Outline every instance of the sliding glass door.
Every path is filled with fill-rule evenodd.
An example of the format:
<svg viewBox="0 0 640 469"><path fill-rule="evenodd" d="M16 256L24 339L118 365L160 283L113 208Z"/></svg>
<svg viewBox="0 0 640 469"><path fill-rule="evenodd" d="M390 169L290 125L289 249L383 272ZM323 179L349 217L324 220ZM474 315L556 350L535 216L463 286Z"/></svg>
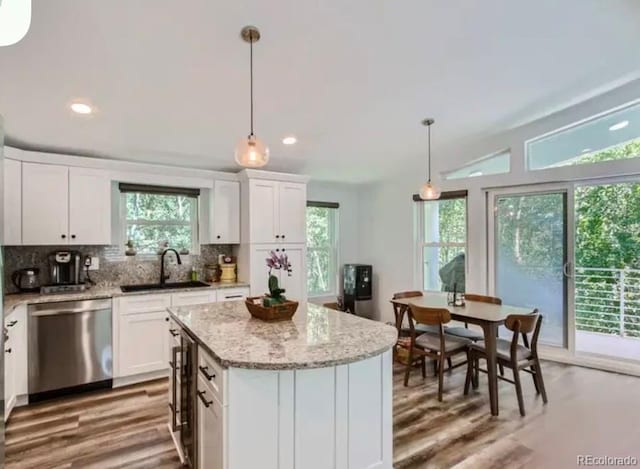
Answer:
<svg viewBox="0 0 640 469"><path fill-rule="evenodd" d="M490 290L506 304L533 309L537 308L544 318L540 342L563 348L569 347L569 276L570 264L568 210L568 190L561 189L529 192L505 191L490 193L493 215L490 223L493 253L490 257L493 273Z"/></svg>

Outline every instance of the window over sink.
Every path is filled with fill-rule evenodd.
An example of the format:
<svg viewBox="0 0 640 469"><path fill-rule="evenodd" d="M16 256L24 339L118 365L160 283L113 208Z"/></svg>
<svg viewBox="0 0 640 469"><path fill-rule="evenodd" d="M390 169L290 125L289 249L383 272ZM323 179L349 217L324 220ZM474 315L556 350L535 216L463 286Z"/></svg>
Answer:
<svg viewBox="0 0 640 469"><path fill-rule="evenodd" d="M131 240L138 255L156 255L162 243L183 253L187 251L192 254L199 254L198 225L198 213L199 189L163 187L121 183L119 186L121 194L121 214L124 242Z"/></svg>

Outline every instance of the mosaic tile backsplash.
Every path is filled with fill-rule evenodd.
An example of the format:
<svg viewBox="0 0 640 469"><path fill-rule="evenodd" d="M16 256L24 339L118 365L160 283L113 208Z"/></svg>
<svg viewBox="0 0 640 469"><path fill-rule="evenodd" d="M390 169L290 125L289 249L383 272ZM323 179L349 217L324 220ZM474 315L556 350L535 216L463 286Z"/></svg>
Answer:
<svg viewBox="0 0 640 469"><path fill-rule="evenodd" d="M5 293L13 293L17 291L11 280L11 274L16 270L29 267L36 267L40 269L40 274L39 278L42 285L50 283L48 271L48 256L52 251L67 250L76 250L83 254L99 258L99 270L90 271L91 279L99 286L116 286L128 284L154 283L159 281L160 269L159 256L154 258L134 256L130 257L124 256L119 246L9 246L4 248L4 281ZM200 255L181 255L182 265L177 265L175 257L172 253L167 254L165 260L167 266L166 271L170 276L169 282L184 281L189 280L191 271L194 265L199 274L199 279L204 279L203 272L204 264L217 263L219 254L232 255L232 245L201 245Z"/></svg>

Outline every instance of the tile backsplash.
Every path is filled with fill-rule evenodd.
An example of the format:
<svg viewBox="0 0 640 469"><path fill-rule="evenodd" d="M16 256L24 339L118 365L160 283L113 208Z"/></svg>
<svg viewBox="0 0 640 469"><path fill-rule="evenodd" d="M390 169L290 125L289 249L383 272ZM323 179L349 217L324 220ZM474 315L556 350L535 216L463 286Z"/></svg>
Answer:
<svg viewBox="0 0 640 469"><path fill-rule="evenodd" d="M159 281L160 269L159 257L155 258L134 256L128 257L124 256L118 246L6 246L4 250L4 284L6 293L18 292L11 280L11 274L16 270L29 267L36 267L40 269L39 281L41 285L50 283L47 255L54 251L65 250L76 250L83 254L99 258L99 269L90 271L90 278L100 286L115 286L127 284L153 283ZM210 263L217 263L219 254L232 255L232 245L202 245L199 255L182 255L182 265L177 265L173 253L168 253L165 260L167 266L166 271L170 276L170 282L189 280L193 265L199 273L199 278L203 279L203 265ZM80 278L85 278L83 273Z"/></svg>

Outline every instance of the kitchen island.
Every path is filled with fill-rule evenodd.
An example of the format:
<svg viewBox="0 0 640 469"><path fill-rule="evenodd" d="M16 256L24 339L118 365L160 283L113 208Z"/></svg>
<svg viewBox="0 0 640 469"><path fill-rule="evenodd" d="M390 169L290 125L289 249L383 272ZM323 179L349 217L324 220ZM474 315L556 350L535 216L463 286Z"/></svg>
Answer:
<svg viewBox="0 0 640 469"><path fill-rule="evenodd" d="M292 321L268 323L252 318L243 302L224 302L170 309L173 363L179 362L182 376L174 374L171 396L182 395L171 406L181 414L181 425L174 425L176 418L171 416L174 437L195 467L228 469L349 468L392 468L392 373L391 348L396 340L396 329L390 326L311 304L301 304Z"/></svg>

